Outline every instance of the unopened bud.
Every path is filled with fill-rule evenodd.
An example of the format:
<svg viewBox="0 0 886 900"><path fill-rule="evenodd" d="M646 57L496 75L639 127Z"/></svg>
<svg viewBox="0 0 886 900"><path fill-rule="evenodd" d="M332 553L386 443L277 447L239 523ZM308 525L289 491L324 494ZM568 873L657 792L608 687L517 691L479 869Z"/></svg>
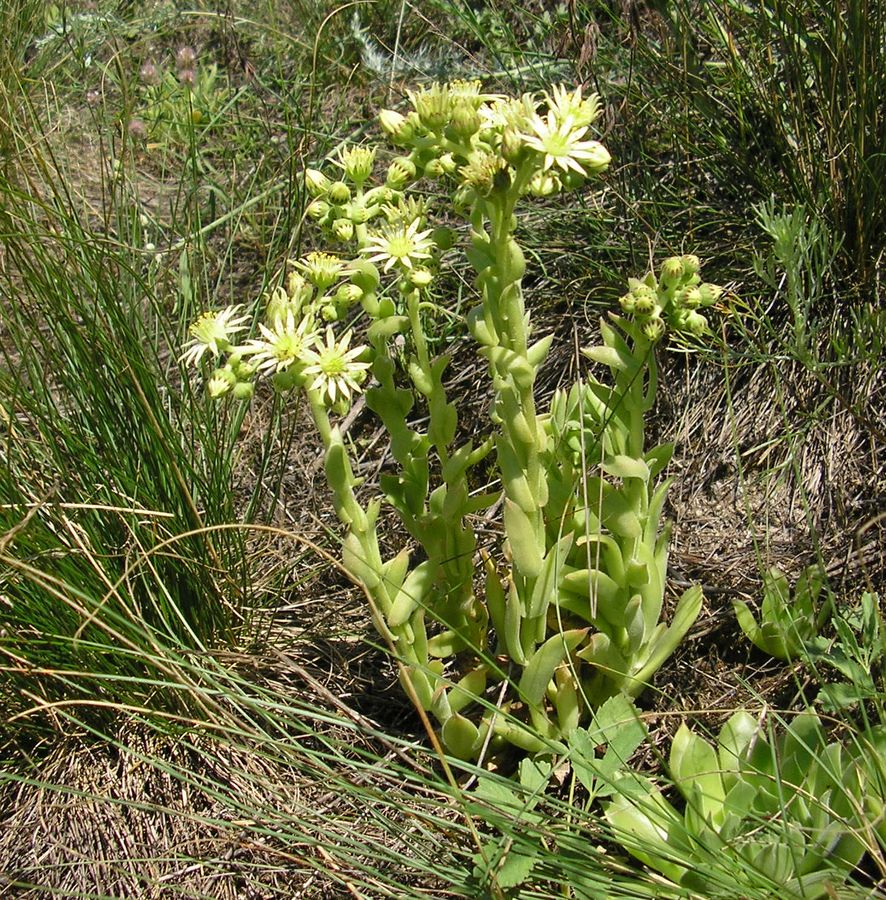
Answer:
<svg viewBox="0 0 886 900"><path fill-rule="evenodd" d="M379 115L379 121L382 128L390 138L393 143L400 145L408 143L414 135L414 128L405 116L394 110L383 110Z"/></svg>
<svg viewBox="0 0 886 900"><path fill-rule="evenodd" d="M320 171L312 168L305 169L305 186L309 194L313 197L319 197L325 194L328 190L330 185L330 181L328 177Z"/></svg>
<svg viewBox="0 0 886 900"><path fill-rule="evenodd" d="M336 293L336 301L344 306L349 306L363 298L364 292L357 284L351 283L341 284Z"/></svg>
<svg viewBox="0 0 886 900"><path fill-rule="evenodd" d="M398 157L393 160L390 165L387 174L386 182L389 187L396 189L401 189L414 179L416 175L416 167L412 160L407 157Z"/></svg>
<svg viewBox="0 0 886 900"><path fill-rule="evenodd" d="M414 286L418 288L424 288L430 285L433 279L433 275L431 271L426 268L422 267L413 269L409 276L409 279Z"/></svg>
<svg viewBox="0 0 886 900"><path fill-rule="evenodd" d="M454 108L448 130L456 140L465 140L471 137L479 130L481 123L480 117L477 111L471 104L458 104Z"/></svg>
<svg viewBox="0 0 886 900"><path fill-rule="evenodd" d="M506 128L502 136L501 150L502 154L507 161L513 163L517 162L525 147L525 143L517 130L513 128Z"/></svg>
<svg viewBox="0 0 886 900"><path fill-rule="evenodd" d="M298 386L303 382L303 378L296 367L291 367L288 369L275 373L272 380L273 387L277 390L281 392L289 391Z"/></svg>
<svg viewBox="0 0 886 900"><path fill-rule="evenodd" d="M426 163L423 173L425 177L434 178L439 177L445 174L445 169L440 159L436 158L433 158Z"/></svg>
<svg viewBox="0 0 886 900"><path fill-rule="evenodd" d="M695 310L701 305L703 298L702 292L696 287L691 287L686 289L680 294L679 303L685 308L689 310Z"/></svg>
<svg viewBox="0 0 886 900"><path fill-rule="evenodd" d="M700 306L705 307L713 305L719 299L723 292L723 287L710 283L703 283L697 289L701 296Z"/></svg>
<svg viewBox="0 0 886 900"><path fill-rule="evenodd" d="M682 257L682 262L684 275L688 276L695 275L700 270L701 264L700 260L698 256L689 254Z"/></svg>
<svg viewBox="0 0 886 900"><path fill-rule="evenodd" d="M316 221L323 219L331 210L330 204L323 200L318 199L311 202L306 209L306 213L308 217Z"/></svg>
<svg viewBox="0 0 886 900"><path fill-rule="evenodd" d="M309 298L311 290L304 278L297 272L290 272L287 277L287 291L289 299L296 305L301 304L304 300Z"/></svg>
<svg viewBox="0 0 886 900"><path fill-rule="evenodd" d="M338 218L332 224L331 229L332 233L337 240L344 242L350 241L354 233L354 227L353 223L350 219Z"/></svg>
<svg viewBox="0 0 886 900"><path fill-rule="evenodd" d="M245 401L251 399L254 393L255 386L253 382L243 381L239 381L233 385L232 392L233 395L236 399Z"/></svg>
<svg viewBox="0 0 886 900"><path fill-rule="evenodd" d="M334 203L339 205L349 202L351 195L351 191L347 184L341 181L330 183L328 190L329 199Z"/></svg>
<svg viewBox="0 0 886 900"><path fill-rule="evenodd" d="M529 184L529 191L533 196L542 197L552 196L558 192L559 188L559 182L555 176L550 172L539 172L534 175Z"/></svg>
<svg viewBox="0 0 886 900"><path fill-rule="evenodd" d="M590 158L583 158L581 162L583 169L589 174L599 174L607 169L611 161L611 156L607 149L600 143L592 140L588 149L591 155Z"/></svg>
<svg viewBox="0 0 886 900"><path fill-rule="evenodd" d="M372 208L367 208L362 201L355 201L347 208L347 215L354 224L362 224L368 221L374 214L375 210Z"/></svg>
<svg viewBox="0 0 886 900"><path fill-rule="evenodd" d="M456 171L458 166L452 154L450 153L444 153L439 159L440 166L445 174L450 175Z"/></svg>
<svg viewBox="0 0 886 900"><path fill-rule="evenodd" d="M656 316L650 318L642 324L642 331L644 335L650 342L655 342L665 335L666 327L665 322L660 317Z"/></svg>
<svg viewBox="0 0 886 900"><path fill-rule="evenodd" d="M634 293L634 298L633 311L636 316L642 318L654 316L659 311L659 305L655 296L652 292Z"/></svg>
<svg viewBox="0 0 886 900"><path fill-rule="evenodd" d="M661 266L661 279L670 284L679 281L683 275L683 263L682 258L677 256L665 259Z"/></svg>
<svg viewBox="0 0 886 900"><path fill-rule="evenodd" d="M708 323L706 318L699 313L692 311L688 313L686 320L686 327L689 332L696 337L700 337L708 331Z"/></svg>

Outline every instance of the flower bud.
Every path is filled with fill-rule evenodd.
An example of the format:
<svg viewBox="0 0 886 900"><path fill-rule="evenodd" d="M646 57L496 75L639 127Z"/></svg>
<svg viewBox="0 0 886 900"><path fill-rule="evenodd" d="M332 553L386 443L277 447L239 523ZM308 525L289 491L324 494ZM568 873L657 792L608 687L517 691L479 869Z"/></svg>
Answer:
<svg viewBox="0 0 886 900"><path fill-rule="evenodd" d="M699 257L695 255L685 255L682 258L683 270L684 276L691 276L697 274L700 269L701 265Z"/></svg>
<svg viewBox="0 0 886 900"><path fill-rule="evenodd" d="M425 267L420 267L412 270L412 271L409 275L409 279L416 288L424 288L429 286L433 279L433 273Z"/></svg>
<svg viewBox="0 0 886 900"><path fill-rule="evenodd" d="M619 298L619 303L621 308L625 313L632 314L635 312L636 296L631 293L627 293Z"/></svg>
<svg viewBox="0 0 886 900"><path fill-rule="evenodd" d="M314 221L319 221L325 217L331 211L331 205L324 200L318 199L311 202L306 209L306 215Z"/></svg>
<svg viewBox="0 0 886 900"><path fill-rule="evenodd" d="M295 367L291 367L287 369L276 373L272 379L273 388L281 392L289 391L298 386L303 382L303 378Z"/></svg>
<svg viewBox="0 0 886 900"><path fill-rule="evenodd" d="M660 276L663 281L668 283L669 285L679 281L683 276L684 272L682 258L674 256L665 259L661 266Z"/></svg>
<svg viewBox="0 0 886 900"><path fill-rule="evenodd" d="M340 285L335 296L337 302L343 306L347 307L360 300L364 296L364 291L356 284L350 283Z"/></svg>
<svg viewBox="0 0 886 900"><path fill-rule="evenodd" d="M425 164L423 173L425 177L434 178L439 177L445 174L445 168L442 162L439 158L432 158Z"/></svg>
<svg viewBox="0 0 886 900"><path fill-rule="evenodd" d="M229 359L228 364L231 368L239 382L251 380L258 370L258 363L244 357L238 352L234 352Z"/></svg>
<svg viewBox="0 0 886 900"><path fill-rule="evenodd" d="M339 205L347 203L351 197L351 191L347 184L341 181L330 183L328 190L329 199L334 203Z"/></svg>
<svg viewBox="0 0 886 900"><path fill-rule="evenodd" d="M701 305L703 297L702 293L698 287L690 287L681 292L678 302L685 308L689 310L695 310Z"/></svg>
<svg viewBox="0 0 886 900"><path fill-rule="evenodd" d="M386 183L389 187L396 189L402 189L416 177L416 167L413 161L407 157L397 157L392 161L387 172Z"/></svg>
<svg viewBox="0 0 886 900"><path fill-rule="evenodd" d="M362 185L371 175L375 159L376 151L374 147L353 147L340 151L340 161L347 177L358 186Z"/></svg>
<svg viewBox="0 0 886 900"><path fill-rule="evenodd" d="M446 175L450 175L456 172L458 166L452 154L450 153L444 153L439 159L439 163L443 171Z"/></svg>
<svg viewBox="0 0 886 900"><path fill-rule="evenodd" d="M469 185L461 185L455 192L452 199L453 209L458 215L466 215L470 210L471 206L476 198L476 191Z"/></svg>
<svg viewBox="0 0 886 900"><path fill-rule="evenodd" d="M289 302L299 308L302 304L310 299L312 290L303 277L297 272L290 272L287 277L287 285L286 289L289 297Z"/></svg>
<svg viewBox="0 0 886 900"><path fill-rule="evenodd" d="M391 110L383 110L379 115L379 121L382 128L386 133L394 144L401 145L407 144L414 136L414 128L407 118L398 112Z"/></svg>
<svg viewBox="0 0 886 900"><path fill-rule="evenodd" d="M529 184L528 190L533 196L540 197L552 196L558 192L560 186L558 181L551 171L546 172L539 172L534 175Z"/></svg>
<svg viewBox="0 0 886 900"><path fill-rule="evenodd" d="M281 287L275 287L271 292L265 311L266 322L273 323L278 320L285 320L288 312L292 311L293 315L298 315L300 303L294 304L286 290Z"/></svg>
<svg viewBox="0 0 886 900"><path fill-rule="evenodd" d="M321 307L320 313L324 321L329 322L336 322L339 318L339 311L335 304L329 303Z"/></svg>
<svg viewBox="0 0 886 900"><path fill-rule="evenodd" d="M363 195L363 200L367 207L376 206L390 202L393 196L393 191L387 185L383 185L372 188Z"/></svg>
<svg viewBox="0 0 886 900"><path fill-rule="evenodd" d="M207 384L207 388L210 395L213 399L217 399L228 393L238 381L230 365L223 368L216 369L212 374Z"/></svg>
<svg viewBox="0 0 886 900"><path fill-rule="evenodd" d="M706 317L694 311L690 311L687 316L686 321L686 328L693 336L700 337L708 331L708 323Z"/></svg>
<svg viewBox="0 0 886 900"><path fill-rule="evenodd" d="M353 224L363 224L368 221L373 215L373 207L368 208L360 201L355 201L349 205L346 213Z"/></svg>
<svg viewBox="0 0 886 900"><path fill-rule="evenodd" d="M353 223L350 219L342 218L334 220L331 226L331 230L334 237L341 242L347 242L352 239L354 232L354 227Z"/></svg>
<svg viewBox="0 0 886 900"><path fill-rule="evenodd" d="M592 157L581 159L581 167L589 174L599 174L607 169L611 161L611 156L607 149L600 143L596 141L591 141L589 151Z"/></svg>
<svg viewBox="0 0 886 900"><path fill-rule="evenodd" d="M665 335L666 327L664 320L658 316L653 316L642 324L642 331L645 337L651 342L655 342Z"/></svg>
<svg viewBox="0 0 886 900"><path fill-rule="evenodd" d="M253 382L245 381L239 381L233 385L232 392L233 395L236 399L245 401L251 399L254 393L255 386Z"/></svg>
<svg viewBox="0 0 886 900"><path fill-rule="evenodd" d="M660 306L655 295L649 288L644 291L634 292L634 307L633 311L636 316L643 318L653 316L660 312Z"/></svg>
<svg viewBox="0 0 886 900"><path fill-rule="evenodd" d="M481 123L478 111L471 104L457 104L454 109L447 131L456 141L469 139L480 129Z"/></svg>
<svg viewBox="0 0 886 900"><path fill-rule="evenodd" d="M313 197L319 197L324 195L328 190L330 185L330 181L328 177L320 171L312 168L305 169L305 186L309 194Z"/></svg>
<svg viewBox="0 0 886 900"><path fill-rule="evenodd" d="M436 131L446 124L451 114L452 104L448 86L435 83L419 91L409 91L408 94L421 124L431 131Z"/></svg>
<svg viewBox="0 0 886 900"><path fill-rule="evenodd" d="M723 288L717 285L710 283L703 283L697 289L701 296L700 306L705 307L713 305L719 299L723 292Z"/></svg>
<svg viewBox="0 0 886 900"><path fill-rule="evenodd" d="M565 172L555 173L559 179L561 188L566 191L570 191L575 190L583 186L586 182L587 176L570 169L571 170Z"/></svg>
<svg viewBox="0 0 886 900"><path fill-rule="evenodd" d="M525 147L525 143L519 132L514 128L506 128L502 134L501 153L506 160L511 163L517 163Z"/></svg>

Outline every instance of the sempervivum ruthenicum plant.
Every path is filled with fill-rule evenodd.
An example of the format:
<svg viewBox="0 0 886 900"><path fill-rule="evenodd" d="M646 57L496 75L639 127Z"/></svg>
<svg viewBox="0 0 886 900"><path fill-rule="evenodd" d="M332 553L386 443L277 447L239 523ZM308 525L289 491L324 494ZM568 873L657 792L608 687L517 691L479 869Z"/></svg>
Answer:
<svg viewBox="0 0 886 900"><path fill-rule="evenodd" d="M553 337L534 338L521 286L527 263L515 237L517 203L578 188L608 168L610 154L590 133L599 108L597 97L560 87L541 97L508 98L485 93L478 82L455 82L410 92L411 112L383 111L382 129L401 152L375 183L376 149L358 146L341 150L329 171L307 170L308 218L316 222L335 252L309 254L271 295L260 336L234 346L232 331L242 324L229 312L224 337L210 344L196 325L186 359L216 358L213 393L249 394L255 375L270 374L277 389L304 391L326 451L326 473L338 516L346 528L343 563L373 597L378 628L394 649L411 693L438 721L446 748L462 758L479 757L488 741L508 741L534 753L554 747L601 701L617 691L637 695L690 627L700 610L701 589L686 591L669 626L661 621L669 540L660 520L667 484L659 478L673 448L644 445L644 416L653 404L656 387L654 348L669 327L701 335L707 327L701 309L714 303L721 290L702 281L695 256L666 259L659 275L631 282L621 316L603 324L603 345L586 353L609 368L611 382L590 379L554 397L550 410L539 414L532 389ZM434 221L427 194L409 191L418 178L440 183L454 211L468 222L467 258L476 275L477 301L465 322L488 368L492 397L489 432L459 443L458 410L444 387L449 357L432 355L424 326L438 307L436 275L441 255L455 244L455 231ZM360 389L387 431L397 471L380 476L380 498L361 502L346 440L336 423ZM396 511L411 544L386 559L375 532L382 498ZM479 547L473 521L501 507L503 536L500 546ZM359 309L366 315L364 344L353 342ZM484 490L491 464L499 477L493 490ZM347 335L334 337L341 321Z"/></svg>

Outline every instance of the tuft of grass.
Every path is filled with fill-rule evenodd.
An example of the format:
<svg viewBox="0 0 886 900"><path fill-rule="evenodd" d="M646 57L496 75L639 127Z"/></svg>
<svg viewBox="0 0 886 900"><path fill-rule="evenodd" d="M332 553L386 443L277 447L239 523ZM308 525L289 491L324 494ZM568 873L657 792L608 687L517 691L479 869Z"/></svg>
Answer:
<svg viewBox="0 0 886 900"><path fill-rule="evenodd" d="M886 175L882 97L886 91L883 57L885 20L882 4L868 0L843 0L836 4L813 0L794 2L700 4L681 0L656 6L651 23L635 32L636 65L633 89L638 100L652 109L678 158L704 161L697 173L715 177L721 188L733 183L743 210L748 200L762 202L771 195L790 206L802 205L841 241L844 272L852 272L854 282L870 288L883 261L886 223L880 197Z"/></svg>
<svg viewBox="0 0 886 900"><path fill-rule="evenodd" d="M106 692L101 679L121 672L135 678L143 669L140 652L161 658L166 651L204 651L220 641L230 643L246 623L248 572L245 542L237 532L211 533L209 527L238 519L234 489L235 444L243 412L221 413L182 382L174 350L182 343L188 311L172 309L144 245L140 210L126 193L120 167L108 171L101 217L95 217L71 194L50 142L37 126L28 132L24 115L11 130L15 151L0 184L0 233L4 249L0 288L3 323L0 410L3 421L0 475L0 542L4 601L0 610L4 664L3 691L10 713L26 705ZM128 699L141 704L157 690L148 688ZM11 110L15 98L5 94L5 108Z"/></svg>

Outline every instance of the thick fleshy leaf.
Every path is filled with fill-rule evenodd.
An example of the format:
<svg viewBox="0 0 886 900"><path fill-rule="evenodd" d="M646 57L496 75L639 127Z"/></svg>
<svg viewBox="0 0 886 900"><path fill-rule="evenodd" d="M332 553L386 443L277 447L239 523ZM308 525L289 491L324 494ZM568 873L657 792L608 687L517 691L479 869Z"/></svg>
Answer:
<svg viewBox="0 0 886 900"><path fill-rule="evenodd" d="M513 502L506 498L504 502L504 516L505 528L514 563L521 574L528 578L534 578L541 574L543 560L539 544L539 538L534 527L527 514Z"/></svg>
<svg viewBox="0 0 886 900"><path fill-rule="evenodd" d="M576 629L553 635L542 646L537 649L525 668L519 683L519 692L526 702L533 706L539 706L556 668L563 663L567 656L587 634L588 628Z"/></svg>
<svg viewBox="0 0 886 900"><path fill-rule="evenodd" d="M480 737L478 729L470 720L455 712L442 726L441 735L446 749L455 757L465 760L470 759L480 742Z"/></svg>
<svg viewBox="0 0 886 900"><path fill-rule="evenodd" d="M722 817L725 792L716 751L708 742L690 730L686 724L682 723L673 740L669 760L669 771L675 783L689 803L697 801L700 805L703 817L716 825Z"/></svg>

